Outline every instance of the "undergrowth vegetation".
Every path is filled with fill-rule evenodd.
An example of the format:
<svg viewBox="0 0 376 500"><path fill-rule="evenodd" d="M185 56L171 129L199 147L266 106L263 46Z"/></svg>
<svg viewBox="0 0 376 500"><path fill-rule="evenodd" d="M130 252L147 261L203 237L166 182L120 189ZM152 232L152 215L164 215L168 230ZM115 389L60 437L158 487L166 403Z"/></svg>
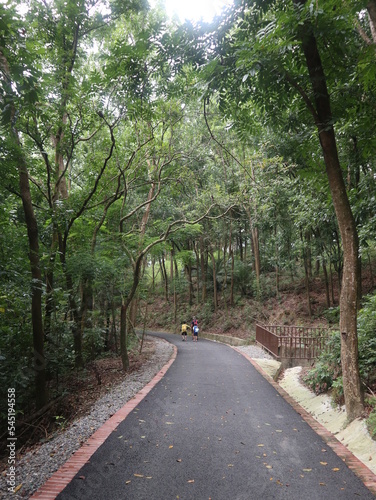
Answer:
<svg viewBox="0 0 376 500"><path fill-rule="evenodd" d="M376 398L375 394L376 390L376 294L374 293L364 298L363 306L358 315L358 336L359 368L365 399L366 409L368 414L367 425L372 438L376 438ZM320 356L316 362L314 367L304 376L304 382L317 394L330 391L334 404L343 404L343 388L341 372L341 358L340 335L338 331L334 331L330 335L326 350Z"/></svg>

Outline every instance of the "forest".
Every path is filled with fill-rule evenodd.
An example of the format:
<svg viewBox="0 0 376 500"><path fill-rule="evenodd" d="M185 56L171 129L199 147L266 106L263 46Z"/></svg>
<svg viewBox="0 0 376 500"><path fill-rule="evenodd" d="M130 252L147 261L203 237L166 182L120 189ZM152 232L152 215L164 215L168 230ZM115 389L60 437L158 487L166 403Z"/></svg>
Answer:
<svg viewBox="0 0 376 500"><path fill-rule="evenodd" d="M168 17L161 2L152 7L144 0L6 0L0 4L0 201L0 327L1 435L7 427L6 388L15 388L18 420L39 414L65 393L64 379L73 373L82 373L98 358L118 356L126 372L141 342L135 331L154 327L178 333L181 322L198 315L201 329L253 339L255 323L277 320L287 324L319 325L332 328L329 347L306 378L315 390L334 389L338 399L344 401L349 420L365 415L376 437L376 139L376 0L236 0L211 22L182 22ZM296 299L288 306L284 301L287 292Z"/></svg>

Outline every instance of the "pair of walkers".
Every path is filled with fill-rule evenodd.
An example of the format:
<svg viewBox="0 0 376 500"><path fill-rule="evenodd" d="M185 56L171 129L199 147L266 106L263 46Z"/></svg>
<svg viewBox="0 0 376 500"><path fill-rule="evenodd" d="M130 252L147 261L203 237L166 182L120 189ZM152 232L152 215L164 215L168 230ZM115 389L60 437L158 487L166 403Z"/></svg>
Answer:
<svg viewBox="0 0 376 500"><path fill-rule="evenodd" d="M192 321L191 322L191 326L189 327L187 323L184 322L181 327L182 340L186 342L187 333L189 329L192 331L192 340L196 342L197 342L198 338L199 329L198 325L198 321L196 317L193 317Z"/></svg>

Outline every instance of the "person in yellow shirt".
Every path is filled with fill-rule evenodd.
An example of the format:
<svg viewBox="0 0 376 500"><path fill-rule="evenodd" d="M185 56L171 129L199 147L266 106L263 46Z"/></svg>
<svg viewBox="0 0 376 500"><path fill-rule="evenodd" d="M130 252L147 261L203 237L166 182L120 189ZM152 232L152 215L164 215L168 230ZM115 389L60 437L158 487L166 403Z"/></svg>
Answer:
<svg viewBox="0 0 376 500"><path fill-rule="evenodd" d="M187 323L184 322L181 326L181 330L182 338L183 341L186 341L187 333L188 329L190 329L190 328Z"/></svg>

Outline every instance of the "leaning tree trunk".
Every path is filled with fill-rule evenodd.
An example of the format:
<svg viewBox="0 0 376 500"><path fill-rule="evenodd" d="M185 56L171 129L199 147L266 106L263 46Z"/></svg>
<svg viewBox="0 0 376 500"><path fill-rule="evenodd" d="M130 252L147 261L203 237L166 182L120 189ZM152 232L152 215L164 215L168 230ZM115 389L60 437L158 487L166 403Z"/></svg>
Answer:
<svg viewBox="0 0 376 500"><path fill-rule="evenodd" d="M46 405L48 400L48 394L46 380L46 361L44 351L44 331L42 305L42 278L39 249L39 239L37 222L33 207L29 179L29 174L25 159L22 150L22 146L17 128L13 126L13 122L16 112L14 104L11 104L11 135L13 139L17 150L19 163L18 170L20 192L25 218L27 228L29 249L29 258L31 273L31 308L33 343L33 368L35 371L35 385L36 405L38 410ZM4 86L5 90L11 97L13 94L13 90L11 86L11 78L8 61L0 49L0 69L5 77ZM9 102L14 102L11 98Z"/></svg>
<svg viewBox="0 0 376 500"><path fill-rule="evenodd" d="M360 416L363 410L363 404L358 363L357 314L358 290L358 238L356 226L348 198L338 156L329 96L324 72L316 40L311 23L307 20L299 27L299 35L304 53L314 95L315 110L311 110L313 114L318 131L334 206L342 241L344 258L340 303L340 317L341 357L344 393L347 416L350 421ZM293 0L296 5L301 6L305 4L307 0Z"/></svg>

